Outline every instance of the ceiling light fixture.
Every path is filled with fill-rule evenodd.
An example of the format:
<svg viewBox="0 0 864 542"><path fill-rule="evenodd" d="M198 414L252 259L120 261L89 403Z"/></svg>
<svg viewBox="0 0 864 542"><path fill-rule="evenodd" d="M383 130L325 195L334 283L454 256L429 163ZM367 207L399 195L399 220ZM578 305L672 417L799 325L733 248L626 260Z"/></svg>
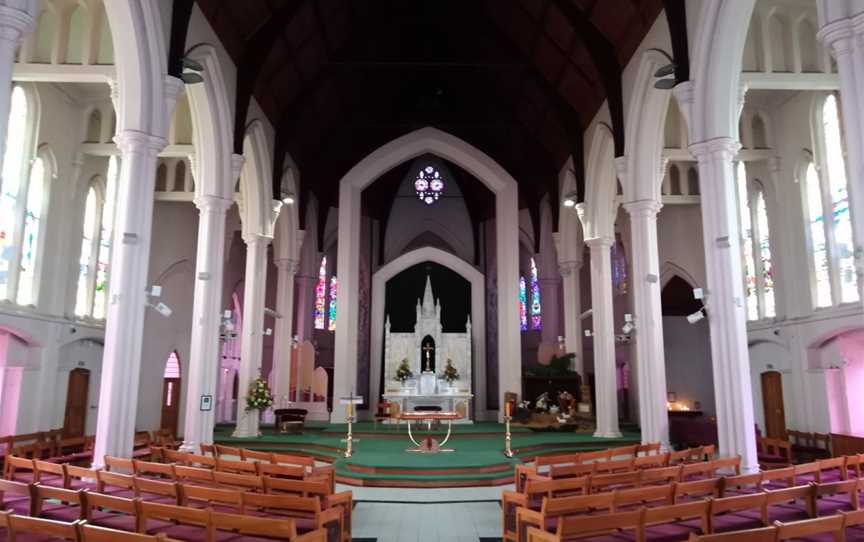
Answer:
<svg viewBox="0 0 864 542"><path fill-rule="evenodd" d="M572 208L576 206L577 202L577 193L570 193L565 195L562 201L562 205L566 208Z"/></svg>

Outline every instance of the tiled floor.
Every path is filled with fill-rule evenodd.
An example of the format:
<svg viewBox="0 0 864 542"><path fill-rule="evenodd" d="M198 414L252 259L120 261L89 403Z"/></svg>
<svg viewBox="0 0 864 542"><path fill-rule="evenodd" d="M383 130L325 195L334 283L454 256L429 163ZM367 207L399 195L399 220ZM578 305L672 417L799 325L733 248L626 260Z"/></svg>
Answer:
<svg viewBox="0 0 864 542"><path fill-rule="evenodd" d="M413 489L340 487L336 489L351 489L355 499L353 537L375 539L379 542L478 542L482 537L495 539L501 536L501 510L499 506L501 491L509 486L486 488Z"/></svg>

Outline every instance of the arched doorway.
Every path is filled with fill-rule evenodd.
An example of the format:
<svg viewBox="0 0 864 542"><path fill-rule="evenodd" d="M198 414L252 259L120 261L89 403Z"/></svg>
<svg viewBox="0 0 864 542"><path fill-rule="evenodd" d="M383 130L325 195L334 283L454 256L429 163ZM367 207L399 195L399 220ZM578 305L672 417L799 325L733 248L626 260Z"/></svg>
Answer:
<svg viewBox="0 0 864 542"><path fill-rule="evenodd" d="M64 437L78 437L83 436L85 432L87 413L87 402L89 387L90 371L87 369L77 368L72 370L69 374L63 430Z"/></svg>
<svg viewBox="0 0 864 542"><path fill-rule="evenodd" d="M166 431L170 431L173 436L177 437L177 430L180 406L181 378L181 367L179 358L176 351L172 351L165 363L165 369L163 375L162 411L161 416L160 428Z"/></svg>

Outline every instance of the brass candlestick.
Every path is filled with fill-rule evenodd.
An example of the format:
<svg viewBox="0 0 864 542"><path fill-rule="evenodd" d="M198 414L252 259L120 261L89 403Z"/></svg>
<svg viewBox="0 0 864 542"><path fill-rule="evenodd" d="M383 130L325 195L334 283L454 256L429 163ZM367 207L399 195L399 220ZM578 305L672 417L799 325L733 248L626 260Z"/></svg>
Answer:
<svg viewBox="0 0 864 542"><path fill-rule="evenodd" d="M513 458L514 454L511 448L511 437L510 424L512 417L508 415L504 415L505 427L505 444L504 455L509 458Z"/></svg>
<svg viewBox="0 0 864 542"><path fill-rule="evenodd" d="M347 419L348 426L346 444L347 442L346 450L343 457L348 458L352 457L353 453L353 426L354 416L349 414Z"/></svg>

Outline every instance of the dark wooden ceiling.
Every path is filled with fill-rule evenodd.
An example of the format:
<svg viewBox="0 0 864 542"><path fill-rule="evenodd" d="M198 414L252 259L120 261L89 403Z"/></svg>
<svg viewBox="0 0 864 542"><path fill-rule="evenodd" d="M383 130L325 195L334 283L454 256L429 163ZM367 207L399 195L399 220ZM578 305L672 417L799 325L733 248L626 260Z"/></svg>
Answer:
<svg viewBox="0 0 864 542"><path fill-rule="evenodd" d="M290 153L302 171L302 193L313 192L325 208L338 203L338 181L351 166L382 144L417 128L432 125L464 139L496 159L520 184L520 205L532 207L548 192L556 202L557 172L571 154L581 163L582 131L608 96L618 152L623 151L623 107L621 103L620 73L664 6L661 0L196 0L238 66L238 96L235 147L241 150L249 97L254 95L276 128L276 171L280 171L285 152Z"/></svg>

